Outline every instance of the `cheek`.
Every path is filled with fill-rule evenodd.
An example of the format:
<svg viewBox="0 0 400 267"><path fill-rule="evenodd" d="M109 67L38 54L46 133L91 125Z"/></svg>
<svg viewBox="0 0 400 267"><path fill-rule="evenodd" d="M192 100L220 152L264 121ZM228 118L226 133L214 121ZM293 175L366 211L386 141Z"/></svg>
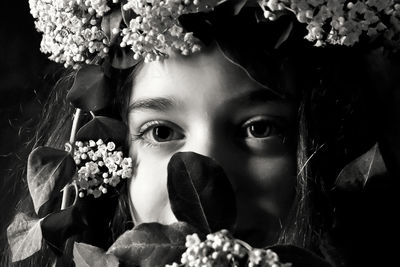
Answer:
<svg viewBox="0 0 400 267"><path fill-rule="evenodd" d="M281 230L282 225L291 207L294 198L296 179L296 166L294 157L284 153L279 155L261 157L249 155L241 160L237 164L227 168L228 173L236 192L237 210L237 227L235 235L239 238L259 247L270 245L276 241L277 235Z"/></svg>
<svg viewBox="0 0 400 267"><path fill-rule="evenodd" d="M177 221L171 210L167 190L167 166L169 158L159 158L156 153L147 153L139 151L135 152L131 150L131 156L137 160L137 166L135 174L129 186L129 193L133 211L133 216L135 223L150 222L157 222L167 224Z"/></svg>
<svg viewBox="0 0 400 267"><path fill-rule="evenodd" d="M237 201L238 205L239 221L245 222L252 218L257 218L260 220L266 219L271 217L281 219L285 217L291 206L294 197L296 178L295 173L296 167L294 157L282 155L280 156L266 158L262 157L250 157L242 170L241 174L234 178L237 185Z"/></svg>
<svg viewBox="0 0 400 267"><path fill-rule="evenodd" d="M249 166L251 182L254 187L249 190L256 192L259 203L266 208L269 212L277 217L281 217L285 216L291 205L294 196L296 179L295 173L296 167L294 158L290 156L282 156L266 159L254 159L249 161Z"/></svg>

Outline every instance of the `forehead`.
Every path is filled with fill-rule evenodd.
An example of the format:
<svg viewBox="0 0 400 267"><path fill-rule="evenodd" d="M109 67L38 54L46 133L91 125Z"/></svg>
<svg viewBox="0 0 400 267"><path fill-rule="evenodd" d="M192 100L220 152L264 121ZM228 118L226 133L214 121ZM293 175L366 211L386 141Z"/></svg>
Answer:
<svg viewBox="0 0 400 267"><path fill-rule="evenodd" d="M172 54L169 59L143 64L136 74L131 96L131 102L140 99L160 97L166 97L173 98L184 101L195 101L210 95L214 101L223 101L231 97L255 90L259 90L261 87L258 83L250 78L242 68L227 60L217 47L213 47L202 52L188 57Z"/></svg>

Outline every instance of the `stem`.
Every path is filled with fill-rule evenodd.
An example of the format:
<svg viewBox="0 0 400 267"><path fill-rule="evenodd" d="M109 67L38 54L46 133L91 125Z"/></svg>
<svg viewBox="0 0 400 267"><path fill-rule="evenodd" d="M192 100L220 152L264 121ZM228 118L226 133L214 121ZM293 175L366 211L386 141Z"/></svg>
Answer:
<svg viewBox="0 0 400 267"><path fill-rule="evenodd" d="M90 113L93 119L96 117L96 116L93 111L88 112Z"/></svg>
<svg viewBox="0 0 400 267"><path fill-rule="evenodd" d="M251 251L253 249L249 244L242 240L238 239L236 239L237 244L238 243L249 251Z"/></svg>
<svg viewBox="0 0 400 267"><path fill-rule="evenodd" d="M70 193L70 188L68 183L62 190L63 192L61 208L61 210L63 210L66 208L68 201L69 203Z"/></svg>
<svg viewBox="0 0 400 267"><path fill-rule="evenodd" d="M75 142L75 138L78 126L79 119L80 117L81 109L77 108L75 112L72 127L71 132L70 139L69 141L71 145Z"/></svg>
<svg viewBox="0 0 400 267"><path fill-rule="evenodd" d="M71 194L72 187L75 191L75 198L73 203L71 204L73 205L75 204L78 196L78 188L75 182L75 181L71 183L66 185L61 191L63 192L62 202L61 206L61 210L65 209L70 202Z"/></svg>
<svg viewBox="0 0 400 267"><path fill-rule="evenodd" d="M66 149L68 147L69 152L73 154L73 145L75 141L75 138L79 122L80 115L81 111L81 109L77 108L74 114L71 132L69 142L69 146L66 145ZM61 208L61 210L65 209L70 201L70 195L71 189L72 184L68 184L64 186L64 187L61 191L63 192Z"/></svg>

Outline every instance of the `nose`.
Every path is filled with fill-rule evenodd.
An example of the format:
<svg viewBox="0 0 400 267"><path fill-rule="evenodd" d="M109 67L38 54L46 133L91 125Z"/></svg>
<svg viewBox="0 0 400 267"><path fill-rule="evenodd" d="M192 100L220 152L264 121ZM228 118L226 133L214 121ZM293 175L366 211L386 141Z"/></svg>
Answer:
<svg viewBox="0 0 400 267"><path fill-rule="evenodd" d="M237 153L231 149L232 146L228 137L224 136L218 134L218 130L213 129L213 127L208 127L201 125L194 130L191 134L187 136L185 144L180 150L180 152L194 152L201 155L208 157L212 159L220 165L227 175L231 182L234 188L236 188L236 183L235 178L237 175L237 164L240 159Z"/></svg>
<svg viewBox="0 0 400 267"><path fill-rule="evenodd" d="M193 131L187 138L186 144L182 147L181 152L194 152L206 156L215 160L221 165L218 155L221 154L221 146L220 148L217 136L211 127L202 127L200 126L193 130Z"/></svg>

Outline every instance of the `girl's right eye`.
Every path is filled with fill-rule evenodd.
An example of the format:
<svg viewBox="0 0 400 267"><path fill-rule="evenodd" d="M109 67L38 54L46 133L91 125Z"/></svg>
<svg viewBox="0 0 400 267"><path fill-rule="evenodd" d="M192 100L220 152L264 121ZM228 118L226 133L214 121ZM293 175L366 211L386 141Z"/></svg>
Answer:
<svg viewBox="0 0 400 267"><path fill-rule="evenodd" d="M146 137L150 138L156 142L167 142L172 140L176 140L181 138L181 135L175 131L171 128L167 126L156 126L146 132Z"/></svg>
<svg viewBox="0 0 400 267"><path fill-rule="evenodd" d="M171 142L183 139L185 137L180 127L170 122L162 121L151 121L144 124L140 129L138 134L134 136L134 140L139 140L143 142L148 145L153 146L165 145Z"/></svg>

